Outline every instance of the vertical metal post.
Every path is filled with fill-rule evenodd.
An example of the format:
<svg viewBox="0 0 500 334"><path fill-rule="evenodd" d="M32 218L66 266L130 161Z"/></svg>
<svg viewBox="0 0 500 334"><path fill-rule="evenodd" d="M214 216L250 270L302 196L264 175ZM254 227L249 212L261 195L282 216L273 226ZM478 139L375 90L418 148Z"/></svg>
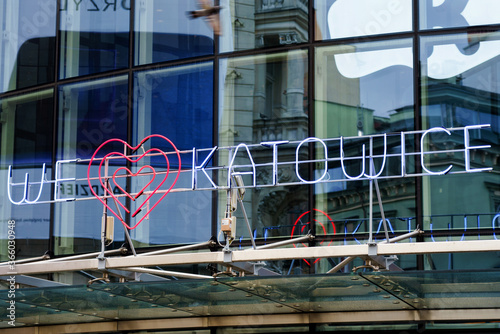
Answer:
<svg viewBox="0 0 500 334"><path fill-rule="evenodd" d="M370 178L369 183L369 237L368 244L372 244L373 242L373 184L374 180ZM370 162L372 161L373 149L373 139L374 138L370 137L370 149L369 147ZM370 164L370 171L371 169L371 162Z"/></svg>

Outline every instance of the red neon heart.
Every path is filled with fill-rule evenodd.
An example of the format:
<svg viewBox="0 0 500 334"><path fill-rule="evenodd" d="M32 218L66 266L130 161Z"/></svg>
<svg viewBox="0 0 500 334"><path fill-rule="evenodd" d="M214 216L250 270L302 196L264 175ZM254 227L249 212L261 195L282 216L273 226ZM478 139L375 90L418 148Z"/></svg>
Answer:
<svg viewBox="0 0 500 334"><path fill-rule="evenodd" d="M156 172L154 168L153 167L149 165L145 165L139 169L137 173L132 173L129 169L125 167L121 167L117 169L114 173L112 178L114 183L117 188L129 198L133 201L135 201L138 197L142 195L147 188L154 180L156 176ZM150 181L134 196L132 196L117 183L116 180L117 173L121 170L123 170L127 173L124 175L135 176L140 175L141 171L146 168L148 168L153 172L152 177ZM141 204L140 209L142 206Z"/></svg>
<svg viewBox="0 0 500 334"><path fill-rule="evenodd" d="M297 225L303 217L311 212L312 211L306 211L298 217L294 224L293 229L292 227L291 238L295 237L294 236L294 232ZM321 210L317 209L313 209L313 210L321 213L327 217L333 228L333 233L335 236L336 232L336 229L334 224L333 221L328 214ZM324 235L326 235L327 234L325 226L322 223L315 219L313 219L315 225L317 223L322 227ZM303 225L300 232L303 233L305 227L311 223L307 221L307 223ZM304 259L303 259L310 267L311 265L308 260ZM316 258L313 263L313 264L317 263L320 259ZM327 246L330 246L333 241L331 239ZM306 244L302 243L303 247L308 247ZM325 242L321 240L320 245L321 245ZM297 245L293 244L296 249Z"/></svg>
<svg viewBox="0 0 500 334"><path fill-rule="evenodd" d="M179 177L181 169L181 162L180 153L174 144L167 138L161 135L154 134L146 137L136 146L132 146L120 139L111 139L106 141L99 146L94 153L88 165L87 176L89 187L94 196L118 219L129 229L135 229L173 188ZM96 158L97 154L102 147L111 142L116 141L122 143L124 147L128 147L133 153L152 137L157 137L165 140L173 147L177 156L179 164L175 179L168 189L164 193L134 226L130 227L123 219L120 214L116 212L100 197L94 191L91 184L90 171L92 164ZM167 164L167 170L165 176L158 186L151 192L145 200L132 215L132 218L136 216L142 208L150 199L160 189L167 179L170 171L170 164L167 155L161 149L153 148L146 151L135 160L119 152L113 152L109 153L102 158L99 167L99 171L98 175L99 181L104 190L104 197L108 195L129 214L130 210L124 206L107 186L103 180L101 173L103 163L108 159L112 157L121 157L134 164L145 156L152 152L158 152L163 156ZM145 168L151 168L156 176L156 172L152 166L145 165L135 174L123 166L117 170L124 169L132 176L136 176ZM146 187L151 184L152 180L135 195L136 198L140 196ZM131 197L123 188L119 187L124 194ZM116 170L113 176L113 181L116 185Z"/></svg>

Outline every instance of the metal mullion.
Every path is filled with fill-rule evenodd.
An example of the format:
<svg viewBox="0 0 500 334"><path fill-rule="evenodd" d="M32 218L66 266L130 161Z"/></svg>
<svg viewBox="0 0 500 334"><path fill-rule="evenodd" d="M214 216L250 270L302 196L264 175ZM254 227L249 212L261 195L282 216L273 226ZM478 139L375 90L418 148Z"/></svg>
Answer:
<svg viewBox="0 0 500 334"><path fill-rule="evenodd" d="M56 11L55 15L56 19L55 26L55 42L54 49L55 47L54 74L54 82L49 85L53 90L53 118L52 141L52 157L51 180L55 180L55 165L57 160L58 140L57 141L58 133L59 98L59 89L58 85L59 75L60 49L61 50L60 44L61 36L60 31L61 13L60 9L61 5L60 1L56 1ZM55 248L55 239L54 235L55 227L55 207L56 203L51 203L49 211L49 237L48 250L50 254L54 254ZM54 194L55 183L51 185L51 194ZM53 279L52 274L48 274L48 278Z"/></svg>
<svg viewBox="0 0 500 334"><path fill-rule="evenodd" d="M129 27L129 54L127 74L128 91L127 102L127 142L132 144L133 138L133 95L134 83L133 70L132 70L134 62L135 30L135 0L130 0ZM126 178L126 188L128 193L132 192L131 178ZM130 220L131 216L130 212L125 212L125 221L130 227ZM126 207L130 207L131 203L130 198L126 196L125 201ZM124 229L124 240L132 242L128 237L128 231ZM127 158L126 167L131 171L131 162ZM133 249L133 244L128 246Z"/></svg>
<svg viewBox="0 0 500 334"><path fill-rule="evenodd" d="M422 105L421 101L422 97L421 91L420 62L420 45L419 24L420 26L419 0L413 0L413 73L414 95L414 130L422 130L422 116L421 109ZM423 230L423 176L417 176L415 179L416 223ZM424 270L424 254L416 254L416 262L417 270ZM420 143L421 133L414 135L415 152L419 152L421 148ZM418 157L416 154L414 158L415 171L416 175L422 173L422 168L418 161ZM416 237L416 242L424 242L424 235L420 235Z"/></svg>
<svg viewBox="0 0 500 334"><path fill-rule="evenodd" d="M314 0L309 0L308 4L309 8L308 18L309 40L307 60L308 60L308 74L307 76L308 80L307 84L308 94L308 133L309 137L315 137L315 103L314 96L315 92L314 89L315 57L315 48L314 41L316 37L315 34L314 5ZM311 184L307 187L308 191L308 201L309 206L308 210L314 215L313 210L315 207L315 199L314 190L315 184ZM309 144L309 150L310 158L316 158L316 152L314 144ZM315 164L310 162L309 167L309 173L310 177L314 177L314 170ZM316 273L316 265L312 265L314 261L311 261L311 273ZM309 242L309 246L312 247L316 245L315 239L313 239ZM311 232L313 236L316 236L316 228L312 228ZM329 162L325 161L326 167Z"/></svg>
<svg viewBox="0 0 500 334"><path fill-rule="evenodd" d="M219 66L220 56L219 49L220 45L218 36L214 34L214 47L212 60L213 62L213 89L212 94L213 102L213 110L212 115L213 119L212 126L213 131L212 140L212 145L214 146L219 144L219 130L218 132L219 125L219 83ZM211 236L217 236L218 232L218 191L212 191L211 199L212 203L211 208L212 208L211 221ZM212 162L213 166L218 166L218 155L213 155ZM216 170L213 175L213 179L216 184L218 184L218 174ZM214 5L220 5L220 1L216 0Z"/></svg>

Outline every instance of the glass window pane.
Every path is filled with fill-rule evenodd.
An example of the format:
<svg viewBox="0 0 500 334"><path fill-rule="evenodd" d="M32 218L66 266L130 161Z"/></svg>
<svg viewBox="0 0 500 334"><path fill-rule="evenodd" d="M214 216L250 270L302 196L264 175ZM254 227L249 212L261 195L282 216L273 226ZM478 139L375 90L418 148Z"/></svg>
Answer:
<svg viewBox="0 0 500 334"><path fill-rule="evenodd" d="M412 0L315 0L316 17L315 40L323 40L352 37L358 37L391 33L410 31L412 30L412 17L413 7Z"/></svg>
<svg viewBox="0 0 500 334"><path fill-rule="evenodd" d="M300 141L308 137L309 123L307 81L308 76L307 65L307 52L299 50L282 53L224 59L220 61L219 114L219 146L233 146L241 143L258 144L249 150L255 165L273 162L273 149L258 145L263 141L283 140ZM270 241L272 237L288 237L309 231L292 231L294 222L308 210L309 186L294 186L265 187L247 189L243 201L254 236ZM250 236L240 204L233 214L237 219L236 239L244 238L248 240ZM294 163L278 167L277 175L278 184L297 180ZM294 162L298 142L292 144L284 144L279 146L278 162ZM256 168L256 184L273 184L273 170L269 165ZM218 217L223 218L226 208L226 192L219 192ZM235 164L243 165L249 163L249 155L240 150L235 160ZM229 152L221 150L218 156L219 165L229 166ZM243 183L248 186L252 184L252 177L244 174ZM285 269L283 263L276 264L277 271L288 270L290 265ZM220 171L219 180L227 179L227 171ZM307 175L307 169L302 175ZM296 265L303 265L298 261Z"/></svg>
<svg viewBox="0 0 500 334"><path fill-rule="evenodd" d="M2 119L0 137L1 149L0 160L3 167L11 164L20 165L51 164L52 159L53 125L53 91L49 89L42 91L37 91L19 96L4 99L0 100L1 107L0 114Z"/></svg>
<svg viewBox="0 0 500 334"><path fill-rule="evenodd" d="M55 30L55 23L56 3L36 0L1 0L0 5L0 28L2 35L0 42L0 92L22 88L54 81Z"/></svg>
<svg viewBox="0 0 500 334"><path fill-rule="evenodd" d="M103 206L97 199L83 200L93 197L87 181L87 169L89 160L100 145L110 139L116 139L127 140L127 115L128 83L127 76L120 76L63 85L59 89L59 107L57 160L83 159L81 161L63 164L60 171L62 178L76 178L75 182L61 182L59 190L60 198L74 198L78 201L58 203L55 206L55 225L54 229L55 243L54 254L68 254L100 250L100 235ZM99 158L110 152L123 152L123 145L116 141L108 144L99 151ZM115 219L115 246L119 247L124 239L123 228L118 219ZM100 196L104 196L104 191L95 178L91 183L94 191ZM119 180L113 187L113 193L119 190L118 185L125 189L125 181ZM110 163L108 175L112 175L120 167ZM97 172L93 168L91 178Z"/></svg>
<svg viewBox="0 0 500 334"><path fill-rule="evenodd" d="M45 201L50 199L51 191L50 184L40 184L43 179L49 179L51 174L53 133L53 89L49 89L22 95L0 99L0 117L2 121L0 125L0 187L3 200L0 208L0 245L4 250L8 250L9 221L15 232L16 259L38 256L43 255L48 249L50 218L50 206L46 204L27 205L26 201ZM28 173L30 186L25 196L25 179ZM1 251L1 260L6 260L7 251ZM9 166L13 167L9 178ZM46 163L45 176L43 167Z"/></svg>
<svg viewBox="0 0 500 334"><path fill-rule="evenodd" d="M137 1L135 12L135 57L134 64L139 65L213 54L214 48L214 31L211 22L219 22L207 20L203 17L193 19L189 13L199 9L196 1L159 0Z"/></svg>
<svg viewBox="0 0 500 334"><path fill-rule="evenodd" d="M360 43L339 46L321 47L316 49L316 117L324 122L316 122L316 135L321 138L332 138L340 136L348 136L365 135L390 131L401 131L413 129L413 87L412 74L413 60L411 40L405 39L380 42Z"/></svg>
<svg viewBox="0 0 500 334"><path fill-rule="evenodd" d="M369 204L369 182L366 177L356 177L365 174L381 174L378 182L382 196L383 209L388 222L389 236L398 231L411 231L416 228L415 213L415 178L405 178L381 179L386 176L401 176L402 165L401 154L403 144L407 153L414 150L413 136L406 136L403 143L399 132L414 130L413 76L412 61L412 41L408 39L352 44L346 45L322 47L316 49L315 91L315 134L317 138L332 139L326 143L329 161L327 165L320 163L316 172L318 180L324 172L332 182L316 184L315 191L317 208L329 214L335 223L337 233L344 236L344 242L354 243L362 237L356 235L368 232ZM375 199L374 212L375 222L373 226L375 237L379 240L384 238L380 209ZM379 134L373 138L373 154L379 156L373 159L374 166L370 168L368 157L363 164L363 152L369 155L370 138L365 136ZM409 257L397 265L409 268L414 267L414 261ZM406 158L406 172L410 173L414 167L412 159ZM317 151L317 159L324 159L325 154L318 144ZM345 156L344 164L340 162L341 148ZM384 161L381 156L393 154ZM381 134L388 133L386 142ZM341 147L340 136L344 137Z"/></svg>
<svg viewBox="0 0 500 334"><path fill-rule="evenodd" d="M60 13L61 17L60 32L61 36L60 63L60 79L96 73L128 67L129 44L130 1L106 1L102 0L86 1L74 1L62 0Z"/></svg>
<svg viewBox="0 0 500 334"><path fill-rule="evenodd" d="M178 150L190 150L180 155L182 167L174 154L169 154L170 172L166 183L161 189L168 188L172 183L177 170L185 168L191 170L193 157L191 151L195 147L199 149L212 147L213 139L213 63L199 63L190 65L165 68L139 72L134 75L134 109L133 138L135 145L150 135L161 135L170 140L172 144L159 137L150 138L143 146L144 150L159 149L165 152L174 153L173 143ZM150 214L148 220L131 232L131 238L141 246L178 243L187 243L205 241L211 237L212 192L191 191L191 172L180 173L175 189L183 188L188 191L171 192L160 202L158 194L151 198L151 207L158 200L158 204ZM158 173L166 171L165 159L161 157L152 157L144 156L137 164L136 169L145 168ZM157 181L165 179L162 174L158 174L158 178L149 185L138 179L132 181L132 193L138 193L143 189L152 190L159 186ZM140 199L136 205L142 205Z"/></svg>
<svg viewBox="0 0 500 334"><path fill-rule="evenodd" d="M222 8L220 13L221 27L220 51L225 52L275 46L295 44L300 43L307 42L308 38L308 0L263 0L247 1L223 0L219 2Z"/></svg>
<svg viewBox="0 0 500 334"><path fill-rule="evenodd" d="M482 25L500 24L500 2L496 0L463 0L459 1L455 0L419 0L420 10L420 29L432 29L475 26Z"/></svg>
<svg viewBox="0 0 500 334"><path fill-rule="evenodd" d="M490 235L481 233L482 229L500 228L495 215L500 212L500 181L497 174L500 169L498 163L498 148L500 140L500 123L498 98L500 91L500 63L498 55L500 48L500 33L484 33L480 34L459 34L421 38L421 60L422 123L424 130L435 127L456 128L489 123L489 128L469 130L470 146L492 145L490 148L472 149L467 160L464 153L465 142L464 131L451 131L451 135L441 132L429 135L424 143L424 149L428 151L447 150L454 149L459 151L452 154L432 154L426 162L426 166L433 171L443 170L452 165L452 172L465 170L465 165L470 162L470 168L475 169L493 167L494 173L475 173L448 175L423 178L423 202L424 230L433 232L432 241L494 238ZM458 255L451 257L441 257L441 261L434 266L429 264L431 268L463 268ZM495 255L481 257L482 268L496 266ZM445 234L438 235L440 231L454 230L460 234L452 238ZM478 230L476 236L459 233L471 232L474 228Z"/></svg>

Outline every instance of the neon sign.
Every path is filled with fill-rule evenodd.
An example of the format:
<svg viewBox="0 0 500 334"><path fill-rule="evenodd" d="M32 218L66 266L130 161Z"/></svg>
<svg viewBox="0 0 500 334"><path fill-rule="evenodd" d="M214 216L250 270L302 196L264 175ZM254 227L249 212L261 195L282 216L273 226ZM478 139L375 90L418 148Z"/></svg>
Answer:
<svg viewBox="0 0 500 334"><path fill-rule="evenodd" d="M13 183L13 171L10 165L8 170L7 195L13 205L24 205L84 200L89 198L64 197L64 186L71 182L76 183L74 188L79 189L79 181L88 183L90 193L102 202L107 198L115 201L119 198L127 197L133 202L145 194L145 201L130 215L135 216L148 205L154 194L160 195L160 199L155 202L154 207L170 192L227 190L231 188L250 188L298 185L365 180L465 173L491 171L492 167L475 168L471 166L471 151L490 148L490 145L473 146L470 142L470 131L490 128L490 124L481 124L449 129L437 127L426 130L401 132L397 134L380 134L363 136L322 139L311 137L298 142L284 141L268 141L257 144L240 144L235 146L198 149L179 151L169 139L161 135L152 135L145 138L136 146L132 146L120 139L111 139L102 144L95 152L91 159L58 160L55 165L55 178L47 181L45 163L43 166L40 181L31 182L29 174L25 174L24 182ZM136 164L139 160L153 155L163 157L168 167L166 171L157 171L151 164L135 172L122 166L111 175L101 175L107 161L120 158L131 164ZM151 137L161 138L173 147L173 152L165 152L154 147L141 154L128 156L124 153L112 152L102 157L98 157L99 151L109 142L119 142L132 151L138 150ZM432 133L440 133L449 136L458 131L463 133L463 148L427 151L425 142ZM454 170L452 164L438 171L431 170L426 164L425 157L429 155L454 153L463 152L465 170ZM129 194L117 181L118 177L136 177L144 174L150 175L151 179L163 177L161 184L155 186L154 190L147 190L148 186L153 186L152 180L134 194ZM78 165L83 163L88 164L87 178L62 178L62 167L69 165ZM308 143L322 146L323 158L304 160L300 153ZM300 174L300 165L314 163L318 165L318 177L308 180ZM406 159L411 157L420 157L421 173L408 173ZM406 143L408 137L412 138L420 133L420 151L408 151ZM343 177L332 178L327 167L330 162L340 163ZM191 187L175 186L181 172L191 174ZM358 175L349 174L345 164L354 160L359 160L361 167ZM399 142L400 152L388 153L388 136L396 137ZM296 171L292 180L280 182L278 174L286 168ZM237 174L252 179L244 185L235 187L229 181ZM49 200L41 200L44 184L54 184L54 191ZM400 165L399 172L395 174L388 169L386 161L390 158L398 159ZM170 170L168 155L177 155L179 169L175 171ZM288 161L278 159L279 153L285 151L285 147L295 147L295 154L287 153ZM261 170L271 170L272 176L269 180L257 179L257 173ZM383 141L383 153L373 154L374 140ZM181 167L181 155L190 156L191 168ZM377 172L366 163L375 159L381 162ZM23 188L21 198L14 199L12 188ZM357 156L346 156L347 149L354 148L362 153ZM175 181L168 186L164 183L169 173L175 175ZM37 196L31 199L29 191L33 187L39 187ZM339 146L338 151L333 153L327 149L333 143ZM219 153L219 165L215 166L209 163ZM213 174L223 171L225 177L214 179ZM93 179L90 174L97 168L99 177ZM368 144L359 145L358 139L368 140ZM259 161L254 160L255 150L259 150ZM261 157L267 151L262 148L270 149L269 156ZM238 164L239 159L245 159L248 163ZM99 185L91 184L95 180L99 180ZM205 156L202 162L198 161L201 156ZM110 185L114 184L114 190L110 190ZM147 208L146 213L150 212L153 208ZM93 162L99 162L98 166Z"/></svg>
<svg viewBox="0 0 500 334"><path fill-rule="evenodd" d="M180 159L180 153L174 144L166 137L159 135L151 135L144 138L137 146L133 147L126 142L120 139L111 139L106 141L97 148L90 160L87 170L87 179L90 191L115 217L121 221L123 225L129 229L133 229L139 225L159 203L172 189L179 178L181 166ZM148 139L155 137L165 140L172 146L177 156L179 163L179 167L174 180L170 186L152 206L148 208L146 213L139 219L135 225L131 227L127 224L117 208L116 211L111 208L105 200L94 191L91 182L91 168L99 151L108 144L114 142L122 143L124 147L129 148L132 152L137 151ZM123 158L127 161L132 163L136 163L143 158L154 152L158 153L164 158L167 165L167 169L161 182L156 186L154 190L149 192L146 198L131 215L132 218L136 217L140 211L142 211L145 205L148 204L153 195L158 191L167 180L170 170L170 163L166 153L156 148L151 148L146 151L135 159L127 156L119 152L112 152L107 154L100 160L98 177L99 182L103 189L105 194L104 199L108 196L127 213L132 213L115 195L114 192L109 190L109 179L112 179L113 182L126 197L133 201L137 200L153 182L157 174L155 168L149 165L144 165L135 173L126 167L121 167L116 170L110 178L108 175L105 167L105 175L102 175L103 164L116 157ZM126 176L131 177L139 176L144 169L149 169L153 175L146 185L141 188L140 191L133 196L121 187L116 180L119 171L124 171Z"/></svg>
<svg viewBox="0 0 500 334"><path fill-rule="evenodd" d="M306 211L299 216L296 220L292 229L290 237L293 239L295 234L303 234L306 227L313 228L317 225L321 226L322 235L327 235L327 227L320 221L315 218L312 218L313 224L311 224L311 219L305 223L302 222L302 218L311 213L311 211ZM321 210L314 208L313 211L320 213L327 218L328 222L330 223L332 227L333 235L337 234L336 233L336 228L334 223L330 216L325 212ZM306 264L310 266L310 262L306 259L302 259ZM300 231L301 232L295 233L296 228L298 229L299 226L301 226ZM316 258L313 263L314 264L316 263L321 259ZM329 246L332 244L333 240L330 240L327 246ZM302 243L303 247L307 247L307 244ZM323 245L324 241L320 241L320 245ZM298 246L295 244L292 245L296 248Z"/></svg>

